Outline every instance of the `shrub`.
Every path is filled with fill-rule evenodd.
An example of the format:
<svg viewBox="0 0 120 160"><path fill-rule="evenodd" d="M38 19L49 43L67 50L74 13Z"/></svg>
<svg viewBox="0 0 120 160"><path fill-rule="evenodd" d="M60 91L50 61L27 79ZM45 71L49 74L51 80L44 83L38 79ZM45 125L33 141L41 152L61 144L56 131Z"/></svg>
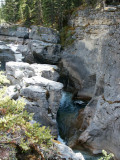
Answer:
<svg viewBox="0 0 120 160"><path fill-rule="evenodd" d="M40 127L40 124L38 123L31 124L30 121L32 120L33 114L29 114L24 108L25 104L23 100L23 99L18 100L16 101L12 99L11 100L9 96L5 96L6 90L7 87L4 87L0 89L0 145L7 144L14 144L15 146L19 146L24 151L28 150L32 147L36 148L38 146L43 147L47 147L51 146L52 142L51 143L52 138L49 128L47 128L44 126ZM0 85L2 85L5 83L9 83L9 82L3 74L4 73L0 72Z"/></svg>
<svg viewBox="0 0 120 160"><path fill-rule="evenodd" d="M99 159L100 160L109 160L113 159L114 155L112 153L108 154L107 153L104 149L102 152L104 156Z"/></svg>
<svg viewBox="0 0 120 160"><path fill-rule="evenodd" d="M72 36L75 34L75 28L73 27L67 26L63 28L60 33L61 43L61 44L63 47L71 45L75 40L75 38L74 40Z"/></svg>

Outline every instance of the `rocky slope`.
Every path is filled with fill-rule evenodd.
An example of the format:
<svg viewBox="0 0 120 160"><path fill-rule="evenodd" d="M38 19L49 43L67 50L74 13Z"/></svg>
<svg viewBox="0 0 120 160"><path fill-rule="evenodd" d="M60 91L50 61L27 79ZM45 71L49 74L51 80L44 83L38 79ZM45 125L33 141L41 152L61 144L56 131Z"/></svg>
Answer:
<svg viewBox="0 0 120 160"><path fill-rule="evenodd" d="M90 100L83 112L79 114L77 123L80 121L79 129L70 140L69 143L72 146L78 144L88 148L94 153L100 153L102 149L114 153L117 160L120 160L120 152L119 154L120 146L120 94L120 42L120 6L114 7L109 7L104 10L96 10L91 8L81 9L75 12L74 13L69 21L69 28L73 31L68 39L72 39L72 44L65 48L61 54L61 47L59 44L59 37L57 31L43 27L37 27L33 26L29 36L31 39L27 40L24 46L21 45L16 48L24 55L24 60L31 63L36 62L57 64L61 60L60 66L62 66L62 76L69 76L68 85L72 86L74 90L78 90L75 93L79 99L86 100ZM13 90L17 90L17 93L12 92L10 95L16 98L24 96L27 103L26 108L31 112L36 112L34 118L46 125L50 125L54 133L56 133L56 117L58 101L60 97L62 86L59 82L53 82L58 79L57 68L56 66L51 66L47 67L47 65L41 67L41 65L35 64L30 65L26 63L10 63L7 64L8 76L14 86L11 86L9 93ZM12 51L4 45L3 47L5 52L4 55L6 55L6 50L11 52L6 57L11 56L13 61L15 58ZM42 114L42 121L39 117L39 110L48 115ZM12 36L13 42L16 38L13 33L9 36ZM1 39L9 39L9 37L0 36ZM16 39L22 44L22 39L18 38ZM3 33L5 31L1 31L2 35L9 35ZM46 107L41 109L41 105ZM0 51L1 56L4 53ZM18 36L23 38L23 33L22 36ZM42 99L38 98L42 97Z"/></svg>
<svg viewBox="0 0 120 160"><path fill-rule="evenodd" d="M56 64L58 63L60 59L61 45L59 44L60 40L59 33L55 30L50 28L44 27L31 26L31 29L25 28L27 27L9 26L1 26L0 29L0 40L9 41L11 42L12 41L19 45L17 49L21 52L23 57L24 57L24 61L29 62L27 63L32 63L36 62L46 64ZM29 39L24 39L24 38L27 34L28 38Z"/></svg>
<svg viewBox="0 0 120 160"><path fill-rule="evenodd" d="M58 82L54 82L58 80L59 75L57 71L58 70L57 66L36 64L30 64L22 62L10 62L6 63L6 71L7 77L10 81L12 86L8 87L8 93L11 97L12 98L17 99L23 97L24 97L26 104L26 110L31 113L34 113L34 120L35 120L43 125L48 126L49 126L53 135L57 135L57 126L56 117L59 106L59 102L60 102L63 85Z"/></svg>
<svg viewBox="0 0 120 160"><path fill-rule="evenodd" d="M105 8L105 10L98 10L90 9L79 10L73 14L69 22L70 27L74 27L74 34L70 36L74 40L73 44L66 48L63 53L62 64L64 68L67 72L71 79L74 84L74 87L79 90L78 97L84 99L85 96L92 98L86 107L83 114L84 114L83 122L78 133L78 137L77 142L86 146L95 153L99 153L103 149L104 149L115 154L116 159L120 159L120 125L119 127L120 121L120 63L120 6L112 8ZM71 141L75 140L75 135Z"/></svg>
<svg viewBox="0 0 120 160"><path fill-rule="evenodd" d="M7 27L3 26L0 29L0 54L1 58L0 60L2 65L0 69L5 69L7 76L11 83L7 90L7 94L12 98L16 100L20 98L24 98L26 105L26 110L31 113L34 113L33 121L30 122L33 123L36 121L45 126L49 126L53 135L57 136L58 132L56 120L56 117L59 106L59 102L60 102L63 85L57 81L59 77L59 69L56 65L41 64L37 64L33 62L49 63L56 64L60 59L60 55L61 47L59 43L59 37L58 32L52 29L43 27L39 27L33 26L31 31L29 35L29 39L25 40L23 46L23 39L26 34L28 34L28 29L24 27L15 27L11 26ZM56 141L54 141L54 145L52 151L53 153L48 154L48 159L68 159L85 160L81 153L75 153L67 146ZM16 158L16 154L16 150L7 145L6 148L8 149L0 148L0 152L3 153L1 158L5 158L12 157ZM29 64L24 62L22 62L23 60L31 63L33 64ZM11 150L14 151L11 156ZM26 156L21 155L23 159ZM50 152L50 149L47 151ZM19 153L17 155L20 156ZM53 149L55 152L54 154ZM46 156L46 150L45 153Z"/></svg>
<svg viewBox="0 0 120 160"><path fill-rule="evenodd" d="M59 76L58 72L59 70L57 66L41 64L33 64L29 65L28 63L18 62L24 60L32 63L37 61L43 63L57 63L60 58L59 53L60 55L60 51L61 45L57 44L59 41L59 37L58 32L52 29L44 27L40 27L32 26L31 30L25 27L11 26L0 26L0 53L1 69L6 69L7 76L10 81L12 86L8 87L8 93L12 98L17 99L24 96L26 103L26 109L30 112L34 112L34 119L42 124L50 127L53 135L57 135L58 131L57 130L57 124L56 119L57 111L59 107L59 103L61 98L61 93L63 86L61 83L57 82ZM16 62L8 62L10 61L18 61ZM26 35L28 36L26 40ZM6 68L5 66L6 63Z"/></svg>

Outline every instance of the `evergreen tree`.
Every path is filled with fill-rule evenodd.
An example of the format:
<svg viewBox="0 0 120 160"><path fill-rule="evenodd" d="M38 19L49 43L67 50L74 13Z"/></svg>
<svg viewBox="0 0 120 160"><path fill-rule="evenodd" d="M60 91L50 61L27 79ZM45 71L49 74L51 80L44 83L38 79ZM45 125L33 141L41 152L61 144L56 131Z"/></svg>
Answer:
<svg viewBox="0 0 120 160"><path fill-rule="evenodd" d="M79 6L85 3L86 5L86 3L90 5L97 3L95 2L104 1L102 0L6 0L6 3L3 5L2 10L3 11L2 16L4 13L4 20L5 18L6 22L10 22L14 23L19 22L19 21L28 26L33 25L31 24L38 25L43 25L56 28L60 30L63 26L66 19L69 19L70 14L73 9L74 11L74 8Z"/></svg>
<svg viewBox="0 0 120 160"><path fill-rule="evenodd" d="M18 13L19 7L19 0L6 0L6 2L4 6L3 4L3 9L4 19L8 22L14 23L18 21L20 17Z"/></svg>

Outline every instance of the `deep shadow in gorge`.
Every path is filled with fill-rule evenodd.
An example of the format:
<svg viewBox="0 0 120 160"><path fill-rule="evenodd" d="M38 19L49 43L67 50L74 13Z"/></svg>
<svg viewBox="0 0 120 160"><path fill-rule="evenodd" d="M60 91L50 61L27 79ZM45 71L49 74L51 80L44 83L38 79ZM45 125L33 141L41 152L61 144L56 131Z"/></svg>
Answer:
<svg viewBox="0 0 120 160"><path fill-rule="evenodd" d="M81 101L73 101L72 98L72 93L63 91L63 93L60 104L59 110L57 115L57 119L59 131L61 137L68 143L68 142L70 138L71 137L75 134L80 127L81 125L82 117L82 113L84 109L85 105L86 107L86 101L85 103ZM81 117L78 116L78 114L79 116L81 111ZM77 104L77 102L81 103L82 104Z"/></svg>
<svg viewBox="0 0 120 160"><path fill-rule="evenodd" d="M75 146L71 146L76 143L73 140L74 135L76 141L76 136L80 134L81 130L80 130L82 123L83 119L83 115L84 109L87 104L87 102L83 102L79 100L80 101L74 101L72 98L72 93L70 92L63 91L62 97L60 102L60 106L58 111L57 118L59 134L60 137L59 140L63 140L62 139L64 140L60 142L62 143L63 142L72 147L75 153L81 152L84 156L85 160L96 160L102 156L100 155L94 155L91 153L85 148L81 145L77 145L77 141ZM71 143L69 142L73 142L73 144ZM72 137L72 141L71 140Z"/></svg>

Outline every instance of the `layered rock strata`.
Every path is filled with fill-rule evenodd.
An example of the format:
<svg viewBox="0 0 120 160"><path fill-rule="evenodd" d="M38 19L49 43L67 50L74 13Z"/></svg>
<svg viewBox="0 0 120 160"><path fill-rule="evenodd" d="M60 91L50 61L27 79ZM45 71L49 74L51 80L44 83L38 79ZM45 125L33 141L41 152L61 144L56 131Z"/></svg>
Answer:
<svg viewBox="0 0 120 160"><path fill-rule="evenodd" d="M7 25L3 26L0 26L0 35L8 36L13 37L23 38L25 35L29 33L29 29L25 27L20 27L16 25L12 26L8 26Z"/></svg>
<svg viewBox="0 0 120 160"><path fill-rule="evenodd" d="M25 56L25 58L26 62L29 56L33 56L37 62L44 63L52 64L56 64L58 63L60 59L61 45L57 43L61 42L60 41L59 34L58 32L54 30L49 28L43 27L32 26L31 29L30 35L29 36L31 40L29 44L28 45L28 50Z"/></svg>
<svg viewBox="0 0 120 160"><path fill-rule="evenodd" d="M11 41L19 45L18 48L21 52L24 58L24 62L25 61L29 63L34 63L36 62L46 64L57 64L60 60L61 56L60 52L61 52L60 38L59 34L56 30L49 28L45 27L31 26L31 28L29 29L25 27L20 27L16 25L17 26L1 26L0 29L0 40L9 41ZM28 39L23 40L26 35L28 36ZM20 45L23 44L23 46Z"/></svg>
<svg viewBox="0 0 120 160"><path fill-rule="evenodd" d="M11 97L12 98L17 99L23 97L24 97L26 104L26 110L29 112L34 113L34 120L42 124L42 125L49 126L53 135L57 135L57 126L56 117L59 106L59 102L60 102L63 85L61 83L57 82L56 82L59 76L58 72L58 67L53 65L37 64L33 64L31 65L27 63L21 62L8 62L6 65L6 71L7 77L10 81L12 86L8 87L8 93Z"/></svg>
<svg viewBox="0 0 120 160"><path fill-rule="evenodd" d="M63 66L68 72L76 87L79 91L78 96L87 96L89 95L92 99L86 107L84 111L84 115L83 122L79 131L79 136L78 141L89 148L95 153L99 153L103 148L107 151L115 154L116 159L120 159L120 124L120 68L120 33L120 11L118 6L113 10L109 10L105 9L104 11L99 10L87 9L77 11L71 18L69 24L74 28L75 34L71 36L74 40L74 42L71 46L67 47L63 54L63 61L62 59Z"/></svg>

